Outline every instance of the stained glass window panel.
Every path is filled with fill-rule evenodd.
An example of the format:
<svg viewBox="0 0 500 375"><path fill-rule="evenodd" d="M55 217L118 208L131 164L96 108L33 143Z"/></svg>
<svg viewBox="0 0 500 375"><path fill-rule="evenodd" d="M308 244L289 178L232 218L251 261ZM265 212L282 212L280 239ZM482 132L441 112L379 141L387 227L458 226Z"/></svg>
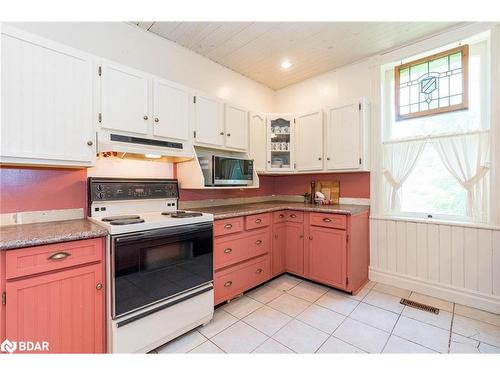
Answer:
<svg viewBox="0 0 500 375"><path fill-rule="evenodd" d="M453 49L395 67L395 75L396 91L395 95L396 105L396 121L434 114L459 110L467 108L467 87L468 45Z"/></svg>

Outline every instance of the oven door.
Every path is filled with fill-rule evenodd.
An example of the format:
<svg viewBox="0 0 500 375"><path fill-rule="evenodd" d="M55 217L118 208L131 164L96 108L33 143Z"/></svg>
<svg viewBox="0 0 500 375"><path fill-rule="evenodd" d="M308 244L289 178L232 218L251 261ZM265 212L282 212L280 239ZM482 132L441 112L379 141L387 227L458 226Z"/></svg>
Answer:
<svg viewBox="0 0 500 375"><path fill-rule="evenodd" d="M251 185L253 181L253 160L233 158L217 156L213 156L213 175L214 185Z"/></svg>
<svg viewBox="0 0 500 375"><path fill-rule="evenodd" d="M211 283L213 279L213 223L202 223L115 236L111 237L111 245L112 317L116 318L165 300L203 285Z"/></svg>

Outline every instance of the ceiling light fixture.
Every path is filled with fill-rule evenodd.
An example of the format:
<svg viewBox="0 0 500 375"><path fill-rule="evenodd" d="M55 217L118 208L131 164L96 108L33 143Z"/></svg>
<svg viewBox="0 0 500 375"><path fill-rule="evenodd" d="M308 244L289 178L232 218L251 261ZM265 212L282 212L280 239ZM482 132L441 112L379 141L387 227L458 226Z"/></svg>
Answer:
<svg viewBox="0 0 500 375"><path fill-rule="evenodd" d="M290 61L289 60L285 60L281 63L281 67L284 69L289 69L291 66L292 65Z"/></svg>

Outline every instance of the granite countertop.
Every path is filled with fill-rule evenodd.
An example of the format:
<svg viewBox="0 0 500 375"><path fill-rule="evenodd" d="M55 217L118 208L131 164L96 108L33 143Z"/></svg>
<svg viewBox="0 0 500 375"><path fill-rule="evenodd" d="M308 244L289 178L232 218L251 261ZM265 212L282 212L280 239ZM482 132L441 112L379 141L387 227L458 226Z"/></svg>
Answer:
<svg viewBox="0 0 500 375"><path fill-rule="evenodd" d="M255 214L283 210L287 209L290 210L309 211L339 214L354 215L368 211L371 207L367 205L348 205L344 204L336 205L324 205L306 204L298 202L276 201L268 201L264 202L229 205L224 205L208 207L189 208L190 211L195 211L213 214L215 219L224 219L228 218Z"/></svg>
<svg viewBox="0 0 500 375"><path fill-rule="evenodd" d="M0 227L0 250L7 250L26 247L78 240L103 237L108 234L107 230L92 222L86 219L71 220L28 224L11 225Z"/></svg>

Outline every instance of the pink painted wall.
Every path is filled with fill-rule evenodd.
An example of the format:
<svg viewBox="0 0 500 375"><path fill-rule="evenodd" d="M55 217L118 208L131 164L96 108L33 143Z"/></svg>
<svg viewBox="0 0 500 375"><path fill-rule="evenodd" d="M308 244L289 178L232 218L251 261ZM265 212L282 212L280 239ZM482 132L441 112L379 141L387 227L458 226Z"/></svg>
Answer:
<svg viewBox="0 0 500 375"><path fill-rule="evenodd" d="M86 169L62 169L44 168L0 167L0 213L8 213L22 211L31 211L76 208L86 208L86 183L87 173Z"/></svg>
<svg viewBox="0 0 500 375"><path fill-rule="evenodd" d="M76 208L86 208L86 187L87 169L64 169L17 167L0 167L0 213ZM323 181L340 180L340 197L369 198L370 188L370 178L368 172L358 173L313 174L278 176L260 176L260 189L216 189L212 190L182 189L180 193L180 200L195 200L242 197L263 196L275 194L292 195L299 195L307 191L311 180Z"/></svg>
<svg viewBox="0 0 500 375"><path fill-rule="evenodd" d="M260 180L260 187L257 189L243 189L237 190L217 189L211 190L181 189L180 196L182 201L193 200L214 199L261 196L274 194L289 195L301 195L308 191L311 180L322 181L331 181L336 180L340 181L340 196L354 198L370 198L370 176L369 172L360 172L358 173L342 173L320 174L310 174L279 176L259 176Z"/></svg>
<svg viewBox="0 0 500 375"><path fill-rule="evenodd" d="M341 173L319 174L308 174L296 175L278 176L274 177L274 194L297 195L301 195L308 191L311 180L322 181L340 181L340 197L359 198L370 198L370 172L359 172L357 173Z"/></svg>

